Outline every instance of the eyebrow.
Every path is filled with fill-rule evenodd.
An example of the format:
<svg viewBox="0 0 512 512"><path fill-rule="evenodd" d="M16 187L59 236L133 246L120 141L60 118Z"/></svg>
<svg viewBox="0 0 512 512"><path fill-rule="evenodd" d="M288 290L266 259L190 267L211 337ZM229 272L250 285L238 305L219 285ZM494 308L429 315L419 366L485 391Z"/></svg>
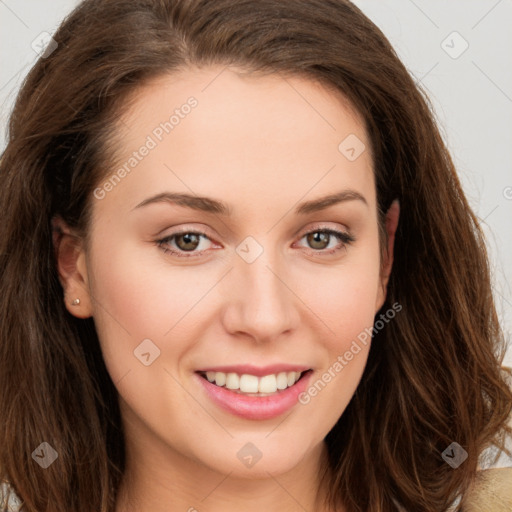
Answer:
<svg viewBox="0 0 512 512"><path fill-rule="evenodd" d="M168 203L210 213L231 216L232 212L231 208L226 204L219 200L207 197L180 193L164 192L143 200L133 210L152 204L159 203ZM364 196L355 190L344 190L339 192L316 199L301 203L295 210L295 214L299 215L303 215L323 210L336 204L355 200L360 201L369 206Z"/></svg>

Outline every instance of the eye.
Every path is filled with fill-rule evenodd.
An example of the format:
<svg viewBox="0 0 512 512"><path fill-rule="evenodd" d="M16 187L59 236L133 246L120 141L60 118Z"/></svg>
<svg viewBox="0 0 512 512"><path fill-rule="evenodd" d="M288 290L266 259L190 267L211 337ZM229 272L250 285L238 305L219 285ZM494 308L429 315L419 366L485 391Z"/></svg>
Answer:
<svg viewBox="0 0 512 512"><path fill-rule="evenodd" d="M171 253L179 257L193 257L207 249L207 248L201 246L203 239L210 240L206 233L195 231L183 231L181 232L175 233L157 241L157 245L165 252ZM201 250L195 250L201 247Z"/></svg>
<svg viewBox="0 0 512 512"><path fill-rule="evenodd" d="M355 241L355 238L347 232L339 231L328 228L324 228L320 229L315 229L304 234L301 239L305 238L311 249L322 254L333 254L338 252L347 247L346 246ZM338 242L333 247L330 242Z"/></svg>

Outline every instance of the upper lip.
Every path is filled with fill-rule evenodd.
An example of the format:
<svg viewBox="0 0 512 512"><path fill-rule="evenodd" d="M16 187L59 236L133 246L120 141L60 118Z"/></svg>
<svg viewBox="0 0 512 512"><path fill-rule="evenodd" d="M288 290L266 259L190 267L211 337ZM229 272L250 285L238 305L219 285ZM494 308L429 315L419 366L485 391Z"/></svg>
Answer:
<svg viewBox="0 0 512 512"><path fill-rule="evenodd" d="M308 371L310 367L302 365L276 363L268 366L260 367L248 364L246 365L227 365L206 367L196 371L200 373L205 373L209 371L213 372L234 373L241 375L244 374L248 374L256 376L262 376L284 372L292 372L290 371L300 372Z"/></svg>

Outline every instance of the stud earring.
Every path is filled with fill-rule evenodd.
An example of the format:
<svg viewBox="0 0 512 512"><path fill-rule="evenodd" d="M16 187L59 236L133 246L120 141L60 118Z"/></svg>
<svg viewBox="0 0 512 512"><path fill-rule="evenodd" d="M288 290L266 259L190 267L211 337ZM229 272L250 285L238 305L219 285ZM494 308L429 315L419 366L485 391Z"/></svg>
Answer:
<svg viewBox="0 0 512 512"><path fill-rule="evenodd" d="M73 300L71 304L71 305L75 306L80 304L80 300L81 299L77 298Z"/></svg>

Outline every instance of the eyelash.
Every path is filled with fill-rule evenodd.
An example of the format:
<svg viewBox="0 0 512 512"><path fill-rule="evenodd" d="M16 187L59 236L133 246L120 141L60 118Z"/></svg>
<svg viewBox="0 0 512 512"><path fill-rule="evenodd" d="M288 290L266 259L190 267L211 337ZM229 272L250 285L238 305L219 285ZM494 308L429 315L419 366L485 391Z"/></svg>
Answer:
<svg viewBox="0 0 512 512"><path fill-rule="evenodd" d="M322 250L308 249L316 254L329 255L335 254L354 242L355 238L347 232L339 231L328 228L316 228L303 234L300 239L301 239L310 234L317 233L327 234L335 237L342 243L341 247L328 250ZM195 252L189 252L170 249L166 244L176 237L185 234L191 234L209 238L207 234L201 231L183 230L155 241L158 247L165 253L170 253L180 258L198 257L203 251Z"/></svg>

